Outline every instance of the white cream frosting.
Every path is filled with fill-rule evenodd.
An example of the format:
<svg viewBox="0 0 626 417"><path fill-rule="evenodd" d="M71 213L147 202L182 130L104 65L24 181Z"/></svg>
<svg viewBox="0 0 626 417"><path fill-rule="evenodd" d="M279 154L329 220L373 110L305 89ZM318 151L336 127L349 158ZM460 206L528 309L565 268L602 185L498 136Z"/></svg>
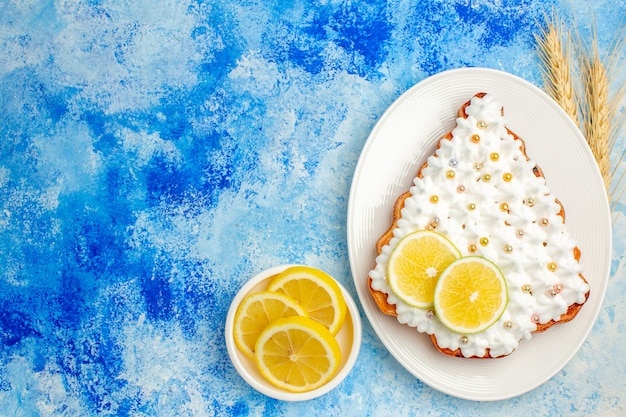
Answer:
<svg viewBox="0 0 626 417"><path fill-rule="evenodd" d="M559 319L572 303L584 303L589 287L579 276L581 268L573 253L576 243L569 234L559 213L561 209L546 185L545 179L534 174L535 163L528 159L521 149L522 142L507 132L501 104L489 93L482 98L474 97L466 110L467 118L459 117L451 139L442 139L434 156L430 156L420 178L416 177L391 239L376 259L376 266L370 273L373 288L388 294L387 302L395 304L398 322L414 327L420 332L435 335L439 346L453 350L460 348L465 357L484 356L488 347L492 357L510 354L522 340L529 340L537 324ZM475 255L486 257L500 267L507 281L509 300L504 314L494 325L480 333L465 336L452 332L443 326L432 311L411 307L394 295L387 282L387 266L390 253L404 235L434 226L434 230L447 236L461 252L462 256ZM480 242L482 237L489 241L484 247ZM436 204L431 201L431 196L438 196Z"/></svg>

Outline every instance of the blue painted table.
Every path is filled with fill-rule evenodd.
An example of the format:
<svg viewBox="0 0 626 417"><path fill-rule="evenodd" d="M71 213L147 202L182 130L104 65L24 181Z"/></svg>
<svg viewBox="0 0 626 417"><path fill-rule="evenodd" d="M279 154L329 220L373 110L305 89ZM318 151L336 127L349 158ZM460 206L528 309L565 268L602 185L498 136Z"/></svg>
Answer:
<svg viewBox="0 0 626 417"><path fill-rule="evenodd" d="M250 277L271 266L290 263L312 264L331 273L356 297L348 259L346 216L351 177L370 130L388 106L408 88L428 76L453 67L480 66L503 70L542 86L534 36L545 15L557 11L569 27L588 37L594 16L601 50L607 51L616 33L624 30L626 7L622 0L582 1L512 0L400 1L201 1L28 0L0 2L0 416L150 416L321 415L476 415L626 415L626 337L625 196L617 203L611 274L603 307L587 342L561 372L532 392L510 400L480 403L450 397L425 385L400 366L385 349L364 316L361 353L349 377L331 393L309 402L285 403L265 397L248 386L231 365L225 348L223 326L231 299ZM613 85L625 84L622 70Z"/></svg>

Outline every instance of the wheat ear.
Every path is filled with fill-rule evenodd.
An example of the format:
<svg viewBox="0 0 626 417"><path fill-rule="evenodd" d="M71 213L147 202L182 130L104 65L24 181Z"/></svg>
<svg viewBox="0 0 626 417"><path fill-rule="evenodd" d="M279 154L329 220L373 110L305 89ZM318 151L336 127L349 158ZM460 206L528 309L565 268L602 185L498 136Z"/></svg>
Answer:
<svg viewBox="0 0 626 417"><path fill-rule="evenodd" d="M604 58L600 57L595 22L592 23L593 35L591 47L587 47L578 33L573 43L571 33L563 31L563 24L555 13L549 18L545 17L545 24L535 36L538 47L538 54L542 65L541 69L546 91L563 109L572 119L585 135L601 173L610 203L611 211L615 215L617 205L626 191L626 171L623 164L626 158L626 148L622 148L615 158L617 144L624 133L626 122L626 113L619 110L626 95L626 85L611 89L616 74L623 70L623 61L621 52L626 44L626 24L623 30L616 34L609 51ZM570 71L577 69L580 76L580 82L573 85ZM572 56L578 56L577 61L572 61ZM609 155L614 155L612 163Z"/></svg>
<svg viewBox="0 0 626 417"><path fill-rule="evenodd" d="M616 34L611 47L603 57L600 57L595 21L592 26L593 32L590 48L585 49L582 43L579 39L578 46L584 93L584 100L581 104L584 109L584 118L582 127L588 142L600 169L611 203L611 212L624 191L624 174L619 172L625 155L623 150L612 164L609 156L614 153L617 141L623 132L624 124L624 114L620 112L620 106L624 97L626 86L610 91L611 84L618 73L623 62L621 51L624 46L624 30Z"/></svg>
<svg viewBox="0 0 626 417"><path fill-rule="evenodd" d="M548 94L552 97L577 125L579 125L578 114L578 106L571 78L571 56L570 52L571 46L571 41L569 35L563 39L563 26L556 14L553 18L554 23L548 21L547 16L545 28L540 26L540 33L535 35L538 49L538 53L542 66L542 76L544 83L544 88Z"/></svg>
<svg viewBox="0 0 626 417"><path fill-rule="evenodd" d="M611 113L609 105L609 80L606 67L599 56L597 43L595 37L590 53L581 58L581 72L583 80L585 109L583 123L583 127L587 141L596 160L606 188L608 193L611 181L611 168L609 152L609 144L611 133Z"/></svg>
<svg viewBox="0 0 626 417"><path fill-rule="evenodd" d="M614 154L619 140L625 132L626 120L626 112L619 110L626 95L626 84L622 84L616 91L612 91L612 96L609 101L609 114L612 122L608 145L610 154ZM613 167L610 174L611 183L609 189L609 197L611 204L611 212L614 213L616 206L623 196L626 189L625 172L622 164L626 156L626 147L619 152L619 156L612 163ZM609 76L614 77L623 71L624 58L621 52L626 44L626 25L623 25L623 31L616 33L611 49L609 50L607 67ZM608 80L613 84L613 80Z"/></svg>

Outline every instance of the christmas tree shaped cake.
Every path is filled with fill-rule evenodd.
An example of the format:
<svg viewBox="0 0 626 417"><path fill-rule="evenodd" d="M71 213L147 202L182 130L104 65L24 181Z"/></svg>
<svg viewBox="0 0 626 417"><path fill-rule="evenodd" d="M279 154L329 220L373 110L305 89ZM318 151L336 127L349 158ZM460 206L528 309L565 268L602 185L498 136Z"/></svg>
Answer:
<svg viewBox="0 0 626 417"><path fill-rule="evenodd" d="M421 167L410 189L396 200L392 227L378 240L376 264L368 276L370 292L382 312L397 317L398 321L429 335L437 349L449 356L492 358L508 355L516 349L521 341L530 339L534 332L543 331L555 324L573 319L589 296L589 287L579 265L580 251L566 229L563 205L550 193L541 169L527 156L523 140L507 128L502 105L490 94L478 93L459 109L456 127L439 141L436 151Z"/></svg>

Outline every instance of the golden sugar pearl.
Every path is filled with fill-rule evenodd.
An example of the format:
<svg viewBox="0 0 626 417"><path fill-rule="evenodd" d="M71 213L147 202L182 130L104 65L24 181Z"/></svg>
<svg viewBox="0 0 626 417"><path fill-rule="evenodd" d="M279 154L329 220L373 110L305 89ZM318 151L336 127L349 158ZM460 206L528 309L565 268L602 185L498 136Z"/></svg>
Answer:
<svg viewBox="0 0 626 417"><path fill-rule="evenodd" d="M467 207L468 209L468 210L472 211L476 209L476 204L474 203L469 203Z"/></svg>
<svg viewBox="0 0 626 417"><path fill-rule="evenodd" d="M435 227L431 224L427 224L425 228L427 230L432 231Z"/></svg>
<svg viewBox="0 0 626 417"><path fill-rule="evenodd" d="M524 204L528 206L529 207L533 207L535 203L535 199L532 197L530 197L524 200Z"/></svg>
<svg viewBox="0 0 626 417"><path fill-rule="evenodd" d="M500 210L503 212L507 212L509 209L509 207L507 203L502 203L500 206Z"/></svg>
<svg viewBox="0 0 626 417"><path fill-rule="evenodd" d="M471 141L474 143L479 143L480 141L480 136L477 134L475 134L471 136Z"/></svg>
<svg viewBox="0 0 626 417"><path fill-rule="evenodd" d="M549 220L546 218L542 218L540 222L541 225L543 226L547 226L549 224Z"/></svg>
<svg viewBox="0 0 626 417"><path fill-rule="evenodd" d="M485 182L489 182L491 179L491 175L489 174L485 174L482 176L482 180Z"/></svg>
<svg viewBox="0 0 626 417"><path fill-rule="evenodd" d="M502 177L505 182L509 182L511 181L513 177L512 174L507 172L508 173L504 173Z"/></svg>
<svg viewBox="0 0 626 417"><path fill-rule="evenodd" d="M505 247L503 248L505 253L509 254L513 252L513 248L512 246L507 244L507 245L503 246Z"/></svg>
<svg viewBox="0 0 626 417"><path fill-rule="evenodd" d="M474 244L470 244L468 247L468 251L471 253L475 253L477 250L477 246Z"/></svg>
<svg viewBox="0 0 626 417"><path fill-rule="evenodd" d="M518 229L516 232L516 236L519 238L522 238L524 235L524 231L522 229Z"/></svg>
<svg viewBox="0 0 626 417"><path fill-rule="evenodd" d="M521 288L522 292L527 293L531 293L532 290L530 284L524 284Z"/></svg>
<svg viewBox="0 0 626 417"><path fill-rule="evenodd" d="M479 129L483 129L487 128L488 125L486 121L482 120L481 120L477 122L477 126Z"/></svg>
<svg viewBox="0 0 626 417"><path fill-rule="evenodd" d="M550 262L547 266L548 270L552 272L555 272L557 269L557 264L553 262Z"/></svg>
<svg viewBox="0 0 626 417"><path fill-rule="evenodd" d="M479 243L483 246L487 246L489 243L489 239L486 237L482 237L481 239L480 237Z"/></svg>
<svg viewBox="0 0 626 417"><path fill-rule="evenodd" d="M448 170L446 173L446 178L451 179L455 177L455 171L452 170Z"/></svg>
<svg viewBox="0 0 626 417"><path fill-rule="evenodd" d="M510 321L506 321L503 323L503 327L506 329L511 329L513 327L513 323Z"/></svg>
<svg viewBox="0 0 626 417"><path fill-rule="evenodd" d="M482 163L478 162L473 164L473 169L476 171L480 171L482 168Z"/></svg>
<svg viewBox="0 0 626 417"><path fill-rule="evenodd" d="M432 195L430 198L430 202L434 204L438 202L439 201L439 197L436 195Z"/></svg>
<svg viewBox="0 0 626 417"><path fill-rule="evenodd" d="M466 188L464 185L459 185L457 188L457 192L460 193L461 193L465 192Z"/></svg>
<svg viewBox="0 0 626 417"><path fill-rule="evenodd" d="M469 340L467 336L462 336L460 340L460 341L462 344L466 344L470 341Z"/></svg>
<svg viewBox="0 0 626 417"><path fill-rule="evenodd" d="M490 154L490 159L495 162L499 160L499 154L495 152L494 152Z"/></svg>
<svg viewBox="0 0 626 417"><path fill-rule="evenodd" d="M434 310L428 310L426 313L426 317L429 319L433 319L435 317L435 313Z"/></svg>

